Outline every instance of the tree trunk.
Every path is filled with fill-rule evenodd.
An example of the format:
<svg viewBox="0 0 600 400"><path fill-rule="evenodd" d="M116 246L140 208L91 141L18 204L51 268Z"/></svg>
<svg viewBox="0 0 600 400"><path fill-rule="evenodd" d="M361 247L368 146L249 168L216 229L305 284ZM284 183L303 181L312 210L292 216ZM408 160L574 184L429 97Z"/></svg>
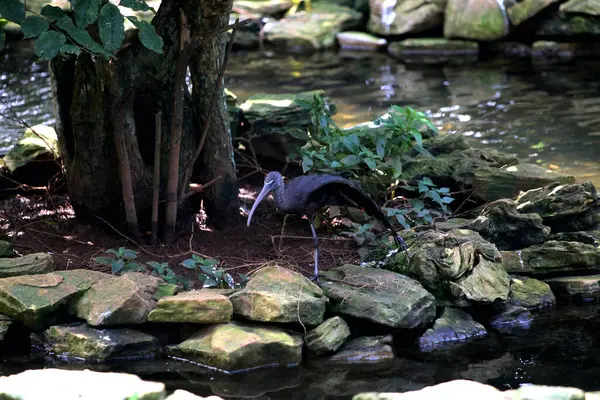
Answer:
<svg viewBox="0 0 600 400"><path fill-rule="evenodd" d="M82 54L75 59L63 60L56 58L51 64L52 84L55 103L56 125L62 157L65 163L69 196L78 218L97 223L105 220L119 229L125 229L122 193L111 123L111 98L105 85L108 80L103 71L87 54ZM161 5L153 22L164 43L162 56L147 50L136 39L118 52L115 62L122 94L122 127L127 137L127 151L130 164L133 190L140 226L143 232L150 230L152 200L152 181L154 160L155 114L162 110L162 128L171 126L175 71L179 42L179 11L182 7L188 15L201 15L206 3L189 0L164 0ZM204 154L210 153L209 162L204 162L203 170L207 176L224 176L209 198L208 204L218 203L216 196L223 196L229 206L237 200L226 109L223 101L216 110ZM201 128L196 112L206 109L214 83L209 80L203 89L195 90L193 99L186 89L185 96L179 168L193 162ZM164 218L164 203L168 178L168 155L170 147L170 134L162 136L161 173L161 219ZM216 66L224 56L223 34L212 46L200 48L197 58L209 65L208 58L214 58L212 65ZM189 220L190 213L189 202L184 201L179 204L178 225ZM223 13L218 19L227 23L229 8L217 8ZM190 182L180 173L179 186L188 187ZM216 76L217 71L209 69L201 73ZM204 32L208 32L214 25L201 25ZM228 143L220 143L226 137Z"/></svg>

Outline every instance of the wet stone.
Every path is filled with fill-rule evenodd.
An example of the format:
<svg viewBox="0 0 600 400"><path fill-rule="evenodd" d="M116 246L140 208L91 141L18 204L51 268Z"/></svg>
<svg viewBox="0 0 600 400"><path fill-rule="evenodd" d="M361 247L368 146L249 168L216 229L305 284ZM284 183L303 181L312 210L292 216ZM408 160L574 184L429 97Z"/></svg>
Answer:
<svg viewBox="0 0 600 400"><path fill-rule="evenodd" d="M467 61L477 61L479 50L479 46L477 42L461 40L453 40L441 38L415 38L413 39L407 39L397 42L392 42L388 47L388 53L393 57L401 60L405 62L412 62L432 64L439 64L455 62L463 63Z"/></svg>
<svg viewBox="0 0 600 400"><path fill-rule="evenodd" d="M508 305L507 307L503 308L489 319L489 324L493 329L502 334L515 334L529 329L534 319L532 313L527 309L522 306L516 305Z"/></svg>
<svg viewBox="0 0 600 400"><path fill-rule="evenodd" d="M597 299L600 298L600 274L593 274L595 275L561 277L546 279L545 281L559 297L570 299L573 298L579 298L585 300Z"/></svg>
<svg viewBox="0 0 600 400"><path fill-rule="evenodd" d="M441 344L450 342L465 341L476 338L486 336L487 332L484 326L477 322L468 314L460 309L452 308L445 308L440 317L435 322L432 328L429 328L419 339L419 347L425 351L434 349Z"/></svg>
<svg viewBox="0 0 600 400"><path fill-rule="evenodd" d="M148 314L148 322L192 323L200 323L213 324L226 322L230 321L233 313L233 307L231 301L225 296L210 289L205 289L198 291L186 292L173 296L162 297L158 302L157 307Z"/></svg>
<svg viewBox="0 0 600 400"><path fill-rule="evenodd" d="M350 366L385 364L394 360L395 354L392 347L393 343L393 339L391 335L385 335L383 336L378 336L360 337L347 341L336 353L329 357L315 359L314 362L321 366Z"/></svg>
<svg viewBox="0 0 600 400"><path fill-rule="evenodd" d="M556 298L548 283L533 278L522 276L513 276L511 281L510 292L508 302L512 304L522 306L529 309L551 308L556 302Z"/></svg>
<svg viewBox="0 0 600 400"><path fill-rule="evenodd" d="M350 335L350 330L346 322L340 317L336 316L325 321L320 325L311 331L307 332L304 338L307 348L316 355L319 355L335 351L339 348Z"/></svg>

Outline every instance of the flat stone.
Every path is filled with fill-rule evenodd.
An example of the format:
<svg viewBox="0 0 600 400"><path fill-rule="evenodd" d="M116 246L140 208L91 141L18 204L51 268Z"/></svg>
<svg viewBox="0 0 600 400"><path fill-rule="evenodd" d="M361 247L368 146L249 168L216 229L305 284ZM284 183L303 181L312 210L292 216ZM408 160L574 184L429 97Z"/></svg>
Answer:
<svg viewBox="0 0 600 400"><path fill-rule="evenodd" d="M35 339L41 340L45 350L59 357L73 360L78 359L93 362L105 362L111 360L153 358L160 353L160 347L158 341L154 336L128 328L118 328L96 329L84 323L75 323L75 324L51 326Z"/></svg>
<svg viewBox="0 0 600 400"><path fill-rule="evenodd" d="M58 154L58 139L54 128L42 125L37 125L26 129L23 135L5 156L3 159L4 163L11 173L15 173L16 170L26 165L37 161L43 159L47 160L52 159Z"/></svg>
<svg viewBox="0 0 600 400"><path fill-rule="evenodd" d="M401 60L405 62L415 62L431 64L438 64L450 62L454 60L460 60L467 59L471 61L476 61L479 53L479 46L477 42L464 40L453 40L442 38L413 38L391 43L388 47L388 53L393 57Z"/></svg>
<svg viewBox="0 0 600 400"><path fill-rule="evenodd" d="M379 38L370 34L362 32L347 31L345 32L336 33L336 38L339 44L340 48L351 50L374 51L384 48L387 44L387 40L383 38Z"/></svg>
<svg viewBox="0 0 600 400"><path fill-rule="evenodd" d="M497 313L495 315L491 316L488 322L491 327L502 334L513 334L520 333L529 329L533 322L534 318L531 312L526 308L522 306L509 304L508 306L502 309Z"/></svg>
<svg viewBox="0 0 600 400"><path fill-rule="evenodd" d="M395 359L394 351L392 347L393 343L393 339L391 335L386 335L382 336L378 336L360 337L347 341L336 353L329 357L320 358L313 361L319 365L328 367L333 366L361 366L383 364L387 364Z"/></svg>
<svg viewBox="0 0 600 400"><path fill-rule="evenodd" d="M175 296L162 297L158 302L157 307L148 314L148 322L194 323L202 323L213 324L226 322L230 321L233 313L233 307L229 298L210 289L205 289L201 290L181 293Z"/></svg>
<svg viewBox="0 0 600 400"><path fill-rule="evenodd" d="M292 0L235 0L235 7L241 10L260 16L273 16L278 15L290 9L294 4Z"/></svg>
<svg viewBox="0 0 600 400"><path fill-rule="evenodd" d="M45 253L33 253L21 257L13 258L0 258L0 278L26 275L43 274L55 271L54 270L54 263L52 255Z"/></svg>
<svg viewBox="0 0 600 400"><path fill-rule="evenodd" d="M563 12L570 13L579 13L591 15L596 16L600 16L600 3L596 0L570 0L560 5L559 9Z"/></svg>
<svg viewBox="0 0 600 400"><path fill-rule="evenodd" d="M193 336L176 346L168 347L169 354L180 357L205 365L227 371L234 371L251 368L276 365L283 366L294 364L300 364L302 360L302 340L299 335L289 333L275 326L251 326L238 322L216 325L203 329Z"/></svg>
<svg viewBox="0 0 600 400"><path fill-rule="evenodd" d="M319 326L305 334L304 340L308 349L315 354L319 355L335 351L340 347L351 334L350 330L346 322L341 317L337 316L325 321Z"/></svg>
<svg viewBox="0 0 600 400"><path fill-rule="evenodd" d="M102 400L119 400L135 398L139 400L158 400L166 397L165 383L143 381L138 376L124 373L93 372L87 369L83 371L47 368L49 369L34 369L10 376L0 377L0 398L11 400L58 399L65 400L96 400L100 393Z"/></svg>
<svg viewBox="0 0 600 400"><path fill-rule="evenodd" d="M510 20L513 25L517 26L535 15L547 7L559 1L560 0L524 0L517 3L512 6L507 8L507 13Z"/></svg>
<svg viewBox="0 0 600 400"><path fill-rule="evenodd" d="M435 322L432 328L429 328L419 339L419 345L420 349L426 351L435 349L439 345L451 342L463 341L486 336L487 332L484 326L477 322L467 313L459 309L448 307L443 310L440 317Z"/></svg>
<svg viewBox="0 0 600 400"><path fill-rule="evenodd" d="M425 387L424 389L402 393L360 393L354 396L352 400L411 400L444 399L478 400L482 399L491 400L527 399L531 400L539 398L527 397L508 397L502 392L491 386L468 380L454 380L436 385Z"/></svg>
<svg viewBox="0 0 600 400"><path fill-rule="evenodd" d="M528 309L550 308L557 302L554 294L548 284L540 280L524 276L513 276L511 282L510 289L510 293L508 301L512 304L518 305Z"/></svg>
<svg viewBox="0 0 600 400"><path fill-rule="evenodd" d="M221 397L217 396L212 396L204 397L195 395L187 391L179 389L177 389L169 396L164 400L223 400Z"/></svg>
<svg viewBox="0 0 600 400"><path fill-rule="evenodd" d="M600 274L593 274L595 275L577 276L571 276L545 279L545 281L559 297L568 298L578 297L584 299L595 299L600 298Z"/></svg>
<svg viewBox="0 0 600 400"><path fill-rule="evenodd" d="M523 385L519 389L507 391L506 394L511 396L510 399L530 399L534 400L543 399L580 400L584 400L587 399L586 393L581 389L570 387L549 386L539 385Z"/></svg>

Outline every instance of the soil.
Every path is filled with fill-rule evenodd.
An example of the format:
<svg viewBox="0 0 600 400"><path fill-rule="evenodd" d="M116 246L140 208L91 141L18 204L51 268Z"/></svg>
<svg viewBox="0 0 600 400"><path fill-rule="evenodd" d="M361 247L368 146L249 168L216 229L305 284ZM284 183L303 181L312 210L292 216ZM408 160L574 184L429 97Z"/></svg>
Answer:
<svg viewBox="0 0 600 400"><path fill-rule="evenodd" d="M309 225L305 218L284 215L276 211L270 201L263 201L253 217L251 227L246 226L247 214L241 210L237 226L215 231L207 226L202 211L195 216L194 232L171 245L150 245L149 234L139 242L129 239L125 234L110 228L101 229L97 226L83 224L76 219L66 195L48 195L26 196L18 195L0 202L0 222L3 234L8 235L17 255L23 255L36 252L53 253L57 270L84 268L110 273L110 267L96 263L92 258L105 255L104 250L125 247L139 252L137 260L143 263L150 261L168 262L175 273L194 279L194 272L178 265L193 253L217 259L220 267L230 272L250 274L273 260L280 265L299 271L309 277L313 270L314 247ZM355 242L349 238L333 234L334 228L322 225L318 231L320 242L319 266L322 271L350 262L358 261ZM258 188L247 186L240 189L240 201L243 209L248 210L252 204Z"/></svg>

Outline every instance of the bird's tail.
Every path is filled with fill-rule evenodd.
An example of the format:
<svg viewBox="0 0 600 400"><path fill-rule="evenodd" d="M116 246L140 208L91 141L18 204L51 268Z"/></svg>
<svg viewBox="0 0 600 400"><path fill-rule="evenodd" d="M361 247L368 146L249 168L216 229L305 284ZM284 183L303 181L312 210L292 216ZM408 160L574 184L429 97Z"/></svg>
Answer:
<svg viewBox="0 0 600 400"><path fill-rule="evenodd" d="M395 232L393 232L393 234L394 240L399 250L401 247L403 251L404 251L408 250L408 246L406 242Z"/></svg>

